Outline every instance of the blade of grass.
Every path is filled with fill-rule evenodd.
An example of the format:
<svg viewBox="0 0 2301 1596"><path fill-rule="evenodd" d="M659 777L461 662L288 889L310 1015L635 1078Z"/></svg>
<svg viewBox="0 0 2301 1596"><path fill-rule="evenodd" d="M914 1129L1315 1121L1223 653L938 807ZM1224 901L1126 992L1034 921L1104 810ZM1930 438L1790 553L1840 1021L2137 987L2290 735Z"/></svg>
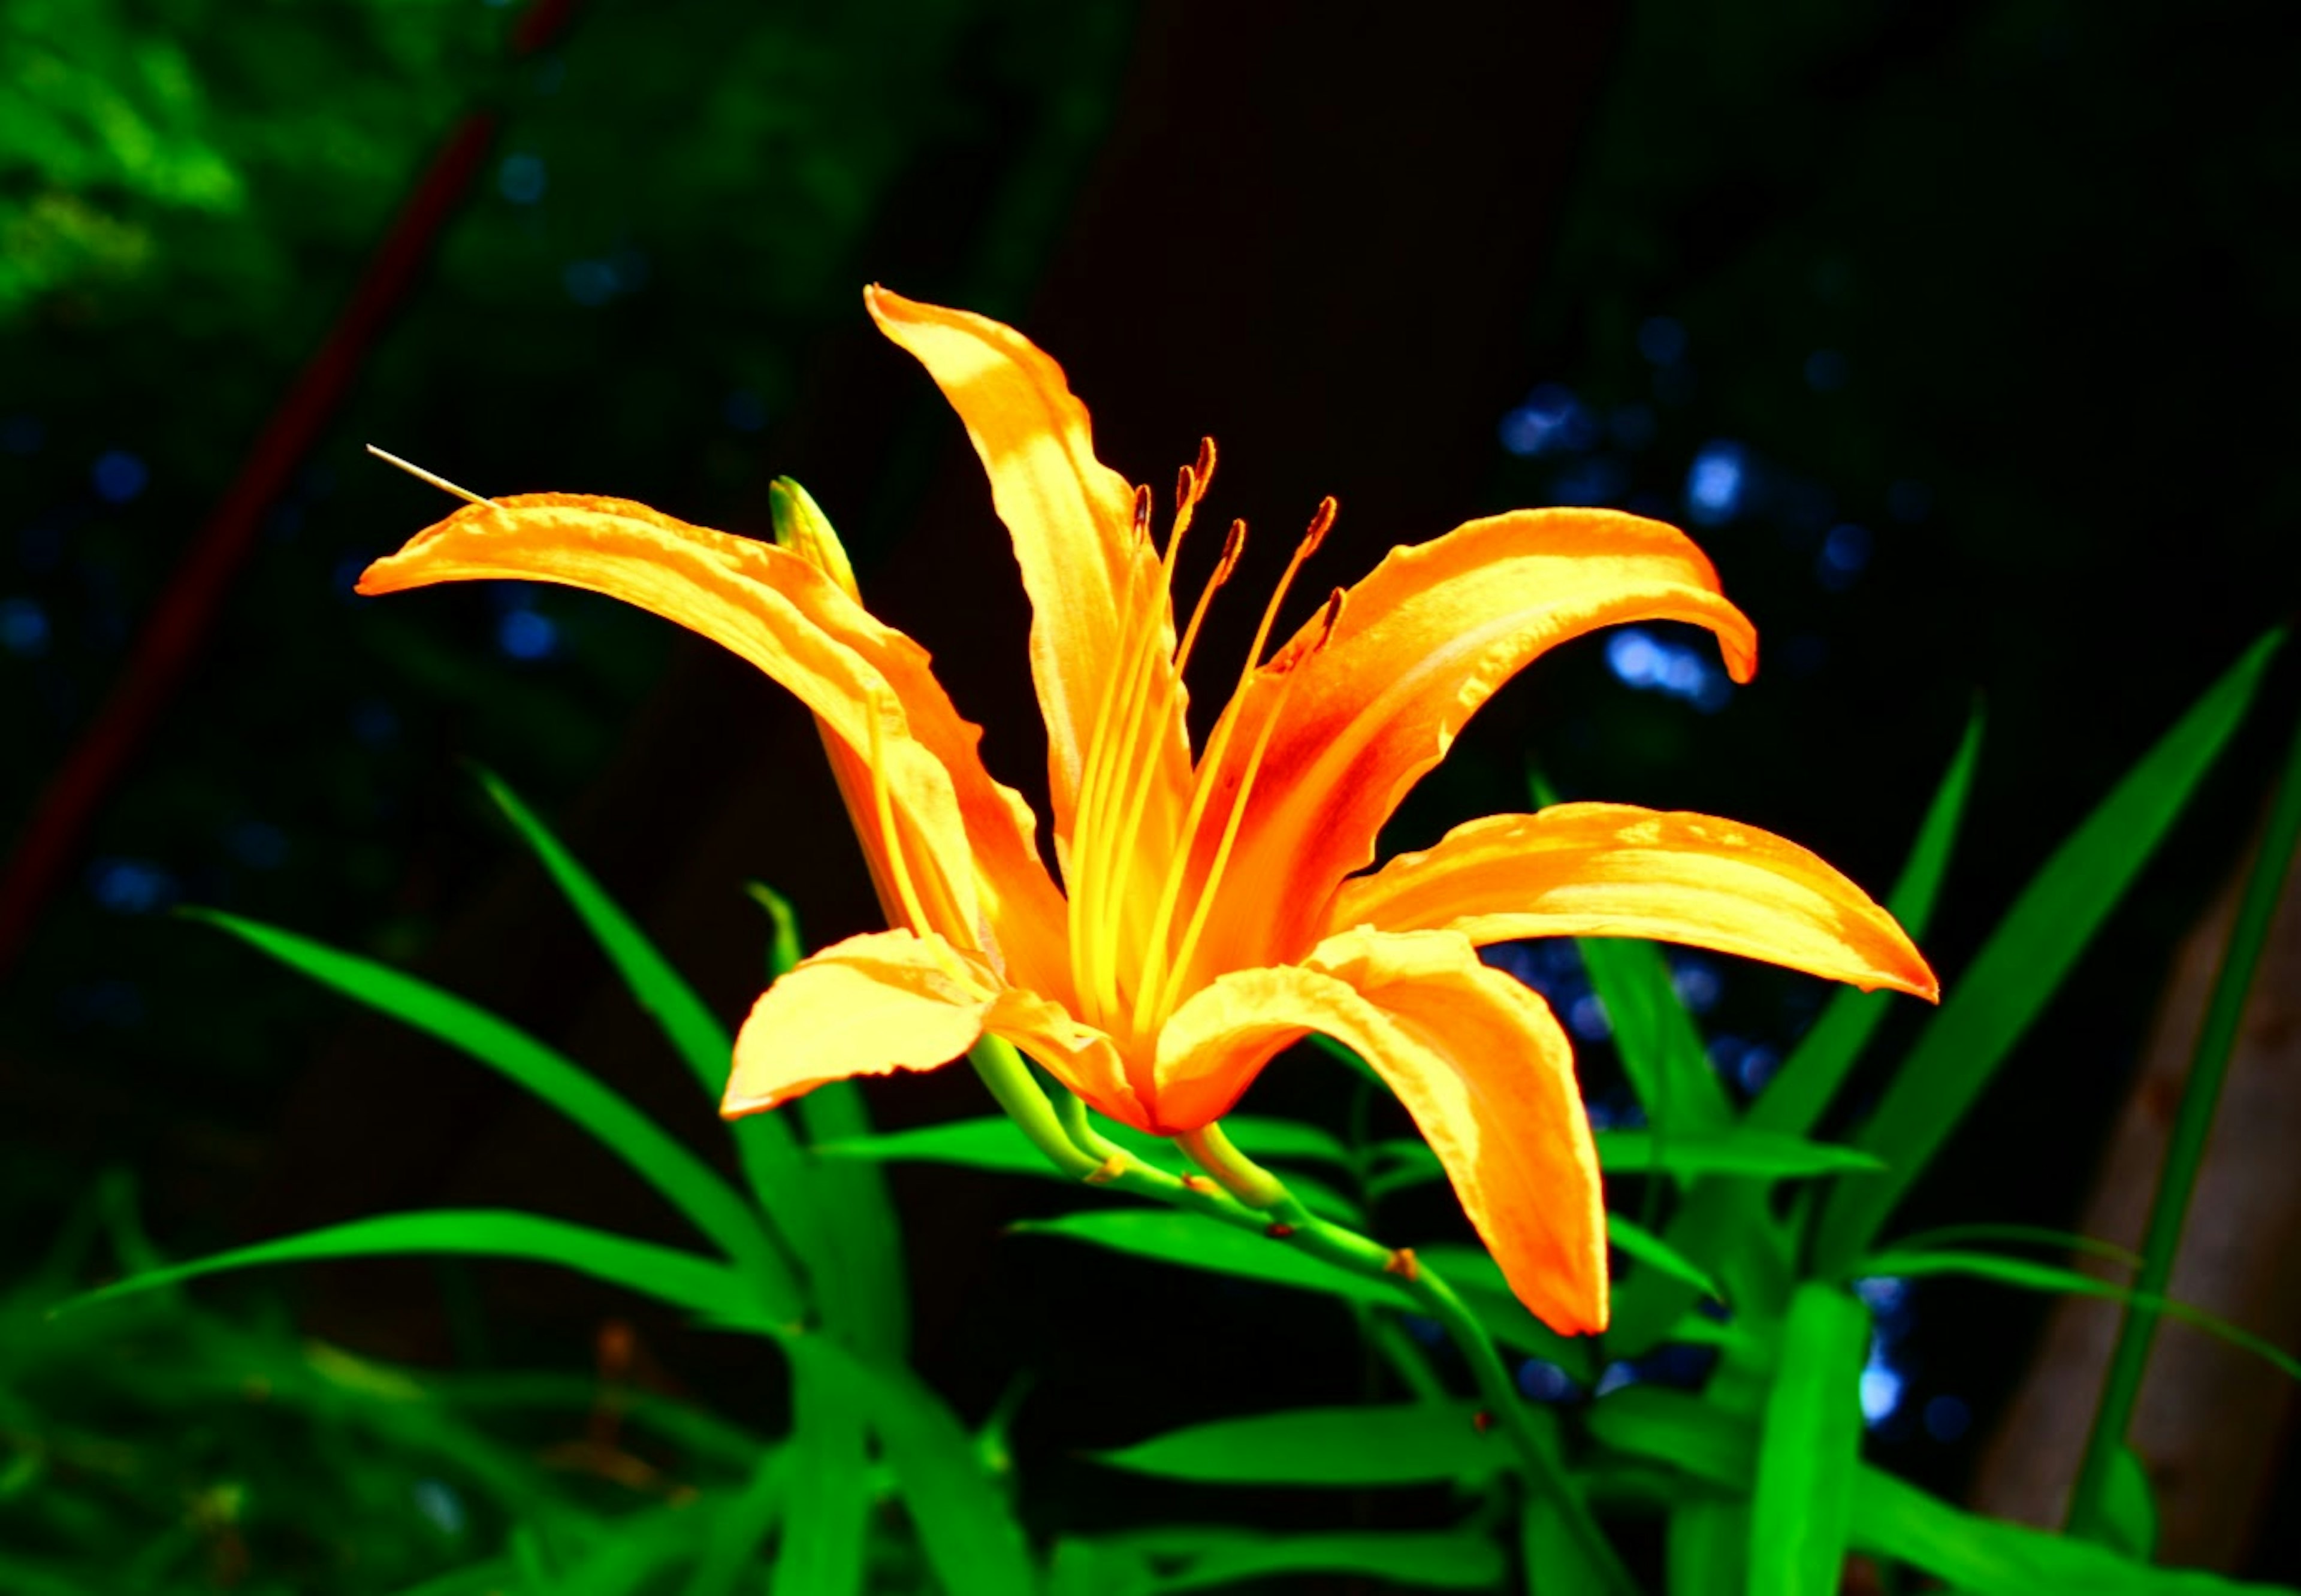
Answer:
<svg viewBox="0 0 2301 1596"><path fill-rule="evenodd" d="M2283 633L2274 631L2256 642L2138 762L2034 876L1922 1032L1855 1142L1886 1160L1888 1171L1841 1183L1822 1210L1814 1250L1818 1274L1836 1274L1868 1248L1900 1200L1991 1080L2168 831L2241 721Z"/></svg>
<svg viewBox="0 0 2301 1596"><path fill-rule="evenodd" d="M2072 1533L2100 1539L2109 1529L2104 1505L2116 1456L2124 1444L2156 1328L2157 1307L2168 1286L2209 1134L2259 960L2288 881L2297 841L2301 840L2301 729L2296 730L2203 1020L2153 1200L2134 1296L2126 1308L2071 1498L2068 1523Z"/></svg>
<svg viewBox="0 0 2301 1596"><path fill-rule="evenodd" d="M1753 1130L1805 1135L1819 1120L1887 1013L1895 995L1882 991L1866 993L1849 987L1836 991L1820 1016L1750 1108L1744 1124ZM1984 730L1983 715L1978 706L1921 821L1912 851L1886 900L1886 906L1913 940L1921 939L1929 925L1970 796Z"/></svg>
<svg viewBox="0 0 2301 1596"><path fill-rule="evenodd" d="M775 1556L769 1588L771 1596L858 1596L864 1585L870 1506L866 1418L860 1391L853 1382L821 1376L804 1358L795 1366L791 1474L782 1537Z"/></svg>
<svg viewBox="0 0 2301 1596"><path fill-rule="evenodd" d="M452 1255L501 1258L562 1266L725 1323L770 1333L785 1327L775 1306L756 1299L748 1278L720 1261L543 1216L507 1210L435 1210L363 1219L148 1271L83 1294L49 1310L52 1317L103 1301L205 1275L275 1264L378 1256Z"/></svg>
<svg viewBox="0 0 2301 1596"><path fill-rule="evenodd" d="M848 1391L869 1423L896 1482L930 1567L947 1596L1033 1596L1041 1584L1020 1526L1000 1494L972 1439L946 1405L903 1366L867 1362L824 1336L799 1336L783 1341L799 1383L827 1383Z"/></svg>
<svg viewBox="0 0 2301 1596"><path fill-rule="evenodd" d="M1358 1487L1430 1483L1486 1475L1509 1466L1509 1450L1502 1436L1479 1429L1473 1404L1451 1401L1288 1410L1192 1425L1117 1450L1087 1454L1105 1467L1201 1483Z"/></svg>
<svg viewBox="0 0 2301 1596"><path fill-rule="evenodd" d="M1765 1408L1757 1459L1750 1530L1748 1591L1751 1596L1835 1596L1840 1588L1862 1427L1858 1384L1870 1327L1867 1311L1849 1292L1831 1285L1811 1282L1797 1289L1784 1330L1779 1360Z"/></svg>
<svg viewBox="0 0 2301 1596"><path fill-rule="evenodd" d="M222 929L307 977L437 1038L501 1074L573 1121L649 1183L732 1259L757 1276L778 1306L779 1317L800 1316L799 1287L749 1206L707 1165L632 1105L568 1059L485 1010L410 976L279 929L214 911L193 910L188 915Z"/></svg>
<svg viewBox="0 0 2301 1596"><path fill-rule="evenodd" d="M752 1568L784 1509L793 1468L793 1453L787 1446L760 1450L749 1480L723 1510L704 1538L702 1552L682 1592L682 1596L735 1596L745 1573Z"/></svg>
<svg viewBox="0 0 2301 1596"><path fill-rule="evenodd" d="M1946 1274L1970 1276L2028 1290L2099 1297L2129 1306L2144 1299L2142 1291L2065 1267L1995 1254L1957 1250L1921 1251L1896 1249L1865 1258L1855 1267L1858 1275L1904 1278ZM2151 1294L2147 1303L2154 1313L2172 1317L2263 1358L2296 1381L2301 1381L2301 1361L2263 1339L2202 1309L2163 1296L2162 1291Z"/></svg>
<svg viewBox="0 0 2301 1596"><path fill-rule="evenodd" d="M715 1107L722 1098L732 1065L732 1040L715 1016L629 916L522 799L494 773L474 764L473 773L579 915L640 1007L653 1017ZM809 1210L800 1156L786 1121L759 1114L733 1122L731 1126L748 1182L773 1224L801 1227Z"/></svg>

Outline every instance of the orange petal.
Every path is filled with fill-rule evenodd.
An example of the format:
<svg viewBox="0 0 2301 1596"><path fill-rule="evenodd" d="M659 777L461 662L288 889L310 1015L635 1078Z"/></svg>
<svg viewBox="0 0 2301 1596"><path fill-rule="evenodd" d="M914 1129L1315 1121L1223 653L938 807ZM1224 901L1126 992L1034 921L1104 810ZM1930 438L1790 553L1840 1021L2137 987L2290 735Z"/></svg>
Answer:
<svg viewBox="0 0 2301 1596"><path fill-rule="evenodd" d="M1056 839L1067 848L1100 697L1119 669L1123 608L1138 617L1154 612L1168 660L1175 646L1171 610L1158 577L1156 554L1134 533L1134 489L1094 455L1090 418L1057 363L1016 330L981 315L913 302L876 286L866 289L866 305L884 334L920 361L960 417L989 476L995 506L1009 533L1034 616L1030 643L1033 673L1048 730L1050 786ZM1157 770L1146 833L1165 837L1188 798L1190 762L1179 684L1169 664L1159 671L1152 702L1172 706L1154 728Z"/></svg>
<svg viewBox="0 0 2301 1596"><path fill-rule="evenodd" d="M1478 944L1536 936L1623 936L1660 940L1763 960L1870 990L1885 986L1935 1000L1939 990L1930 969L1891 915L1820 857L1772 833L1697 814L1661 812L1622 805L1576 803L1553 806L1536 814L1489 816L1458 827L1429 850L1401 856L1370 876L1344 882L1329 914L1333 930L1365 924L1386 931L1453 929Z"/></svg>
<svg viewBox="0 0 2301 1596"><path fill-rule="evenodd" d="M357 589L371 596L450 581L513 579L548 581L608 595L684 625L748 659L801 698L824 728L876 879L887 876L884 839L868 798L871 706L878 705L883 759L905 860L930 905L937 930L958 945L992 952L1018 983L1061 992L1067 959L1062 902L1039 857L1029 806L984 772L977 748L981 730L959 717L933 675L928 654L907 636L876 621L806 560L760 542L689 525L632 501L539 493L464 508L415 536L400 553L369 566Z"/></svg>
<svg viewBox="0 0 2301 1596"><path fill-rule="evenodd" d="M1508 975L1483 965L1467 939L1443 932L1396 935L1359 931L1327 939L1303 965L1238 971L1220 977L1178 1008L1160 1034L1156 1113L1162 1130L1187 1131L1219 1116L1270 1056L1311 1030L1331 1036L1362 1056L1391 1084L1444 1166L1465 1210L1522 1302L1550 1326L1569 1335L1603 1330L1608 1318L1605 1226L1597 1162L1566 1038L1543 999Z"/></svg>
<svg viewBox="0 0 2301 1596"><path fill-rule="evenodd" d="M1205 948L1205 970L1284 962L1309 946L1326 922L1326 899L1340 881L1372 861L1376 834L1407 790L1443 756L1458 730L1498 688L1546 648L1598 628L1630 621L1672 620L1705 625L1718 636L1731 676L1745 681L1755 671L1755 631L1721 594L1712 565L1685 535L1662 523L1607 510L1558 509L1517 512L1468 523L1433 542L1395 549L1348 594L1329 643L1296 664L1292 691L1282 692L1283 677L1263 673L1225 712L1241 722L1226 746L1242 756L1274 709L1280 714L1223 890L1227 938ZM1296 638L1298 647L1314 642L1322 620L1315 617Z"/></svg>
<svg viewBox="0 0 2301 1596"><path fill-rule="evenodd" d="M851 937L807 958L783 974L758 999L739 1032L721 1112L729 1117L780 1106L828 1082L860 1075L935 1068L962 1056L978 1040L1000 987L991 969L936 937L899 930Z"/></svg>
<svg viewBox="0 0 2301 1596"><path fill-rule="evenodd" d="M1055 1078L1100 1112L1138 1129L1150 1130L1150 1114L1129 1083L1120 1055L1109 1034L1078 1019L1060 1005L1032 992L1012 988L1002 993L986 1018L983 1028L1008 1040L1045 1068Z"/></svg>

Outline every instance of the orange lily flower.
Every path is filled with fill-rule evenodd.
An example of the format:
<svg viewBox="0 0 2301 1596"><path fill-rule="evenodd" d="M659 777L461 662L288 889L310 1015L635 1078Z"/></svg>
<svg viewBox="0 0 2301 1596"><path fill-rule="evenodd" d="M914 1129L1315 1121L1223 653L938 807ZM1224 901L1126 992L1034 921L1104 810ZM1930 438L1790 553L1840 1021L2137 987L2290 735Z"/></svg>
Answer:
<svg viewBox="0 0 2301 1596"><path fill-rule="evenodd" d="M1171 591L1177 553L1216 468L1211 442L1182 471L1164 553L1152 536L1152 499L1096 459L1087 414L1054 361L1004 324L869 288L865 300L883 332L919 360L958 412L985 467L1034 610L1029 656L1048 733L1057 882L1042 860L1030 806L991 777L920 647L865 610L835 539L803 496L784 486L782 547L695 527L626 500L543 493L466 506L364 572L367 595L454 580L527 579L584 588L641 606L733 649L794 692L816 715L892 930L850 938L803 961L761 996L739 1035L724 1113L771 1108L832 1079L944 1065L988 1032L1006 1039L1111 1119L1167 1135L1215 1123L1274 1055L1315 1030L1364 1057L1409 1108L1519 1297L1561 1333L1596 1332L1607 1322L1606 1240L1596 1159L1566 1039L1544 999L1477 957L1479 944L1528 937L1622 935L1672 940L1933 999L1935 978L1891 915L1823 860L1774 835L1703 816L1581 802L1476 821L1368 875L1378 829L1487 697L1544 649L1606 624L1665 619L1708 627L1736 681L1753 674L1756 637L1698 548L1672 527L1611 510L1552 509L1494 515L1391 555L1267 654L1284 598L1335 515L1325 501L1270 600L1228 706L1195 756L1185 723L1183 675L1210 599L1234 571L1245 530L1237 523L1179 636Z"/></svg>

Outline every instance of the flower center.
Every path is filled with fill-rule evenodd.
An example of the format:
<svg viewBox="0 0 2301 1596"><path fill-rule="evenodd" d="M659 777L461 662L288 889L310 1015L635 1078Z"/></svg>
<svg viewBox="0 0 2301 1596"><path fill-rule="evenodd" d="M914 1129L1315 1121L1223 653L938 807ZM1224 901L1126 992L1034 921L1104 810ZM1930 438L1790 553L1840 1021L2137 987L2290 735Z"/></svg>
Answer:
<svg viewBox="0 0 2301 1596"><path fill-rule="evenodd" d="M1152 585L1131 584L1122 605L1118 648L1098 703L1075 814L1067 881L1073 971L1084 1016L1117 1038L1134 1069L1146 1042L1184 996L1186 977L1235 845L1252 790L1301 658L1330 639L1343 600L1338 589L1326 604L1321 630L1305 648L1286 650L1265 664L1262 655L1293 581L1334 523L1335 500L1324 499L1265 608L1226 714L1194 768L1181 816L1155 803L1161 748L1176 723L1185 668L1215 593L1232 575L1244 547L1245 522L1234 521L1216 564L1170 656L1167 639L1174 636L1172 586L1178 550L1215 472L1213 440L1206 439L1195 463L1179 472L1173 527ZM1259 673L1284 680L1234 775L1229 757L1246 690ZM1150 540L1151 499L1148 488L1137 489L1133 535L1140 545ZM1202 871L1192 867L1209 838L1212 851ZM1227 790L1217 813L1217 786Z"/></svg>

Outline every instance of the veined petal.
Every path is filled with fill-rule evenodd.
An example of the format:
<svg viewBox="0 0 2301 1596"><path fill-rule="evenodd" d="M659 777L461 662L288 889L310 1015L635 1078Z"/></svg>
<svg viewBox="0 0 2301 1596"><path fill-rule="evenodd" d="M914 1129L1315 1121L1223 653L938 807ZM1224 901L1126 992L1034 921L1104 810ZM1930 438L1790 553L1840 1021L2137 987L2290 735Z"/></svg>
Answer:
<svg viewBox="0 0 2301 1596"><path fill-rule="evenodd" d="M999 998L1000 984L988 965L936 937L899 930L852 937L821 951L786 972L757 999L739 1032L721 1113L730 1117L780 1106L828 1082L860 1075L934 1068L962 1056L982 1036L983 1018Z"/></svg>
<svg viewBox="0 0 2301 1596"><path fill-rule="evenodd" d="M1384 931L1453 930L1479 944L1521 938L1619 936L1660 940L1763 960L1871 990L1886 986L1932 1000L1939 996L1933 973L1891 915L1817 855L1768 831L1697 814L1664 812L1612 804L1571 803L1533 814L1488 816L1457 827L1429 850L1401 856L1370 876L1343 882L1329 911L1331 930L1366 924Z"/></svg>
<svg viewBox="0 0 2301 1596"><path fill-rule="evenodd" d="M1056 838L1067 848L1089 749L1105 689L1121 669L1121 634L1127 616L1151 617L1162 643L1151 703L1171 706L1153 727L1155 767L1149 834L1164 836L1188 798L1190 765L1180 687L1169 664L1175 644L1172 618L1149 543L1134 534L1132 487L1095 456L1089 416L1057 363L1012 328L977 314L914 302L876 286L866 289L866 305L884 334L920 361L959 416L989 476L995 507L1009 533L1034 616L1030 644L1033 674L1048 731L1050 786Z"/></svg>
<svg viewBox="0 0 2301 1596"><path fill-rule="evenodd" d="M1408 789L1443 756L1457 731L1495 690L1546 648L1602 626L1650 619L1700 623L1717 634L1730 675L1746 681L1756 668L1755 630L1720 593L1713 566L1683 533L1659 522L1605 509L1521 511L1469 522L1429 543L1395 549L1348 594L1329 642L1295 664L1293 683L1266 672L1225 713L1241 722L1226 744L1235 759L1256 744L1264 720L1279 715L1221 894L1239 909L1213 916L1229 930L1205 949L1204 970L1290 960L1316 939L1336 884L1371 861L1377 833ZM1306 647L1322 623L1314 618L1296 638Z"/></svg>
<svg viewBox="0 0 2301 1596"><path fill-rule="evenodd" d="M1017 983L1064 992L1063 905L1038 856L1031 812L1019 795L991 780L978 756L980 729L960 718L933 676L928 654L906 635L878 622L806 560L760 542L690 525L632 501L539 493L468 506L418 534L397 554L369 566L357 589L371 596L455 580L516 579L556 582L617 597L690 628L746 658L801 698L823 727L876 880L888 876L885 840L869 799L870 716L877 710L882 762L905 862L933 907L947 906L933 927L958 944L995 953Z"/></svg>
<svg viewBox="0 0 2301 1596"><path fill-rule="evenodd" d="M1446 932L1393 934L1358 931L1326 939L1302 965L1238 971L1221 976L1183 1004L1160 1034L1156 1110L1162 1130L1188 1130L1219 1116L1270 1056L1311 1030L1326 1033L1358 1052L1392 1085L1443 1166L1466 1211L1519 1298L1544 1322L1567 1334L1602 1331L1608 1316L1605 1226L1597 1160L1566 1038L1543 999L1505 973L1483 965L1467 939Z"/></svg>

